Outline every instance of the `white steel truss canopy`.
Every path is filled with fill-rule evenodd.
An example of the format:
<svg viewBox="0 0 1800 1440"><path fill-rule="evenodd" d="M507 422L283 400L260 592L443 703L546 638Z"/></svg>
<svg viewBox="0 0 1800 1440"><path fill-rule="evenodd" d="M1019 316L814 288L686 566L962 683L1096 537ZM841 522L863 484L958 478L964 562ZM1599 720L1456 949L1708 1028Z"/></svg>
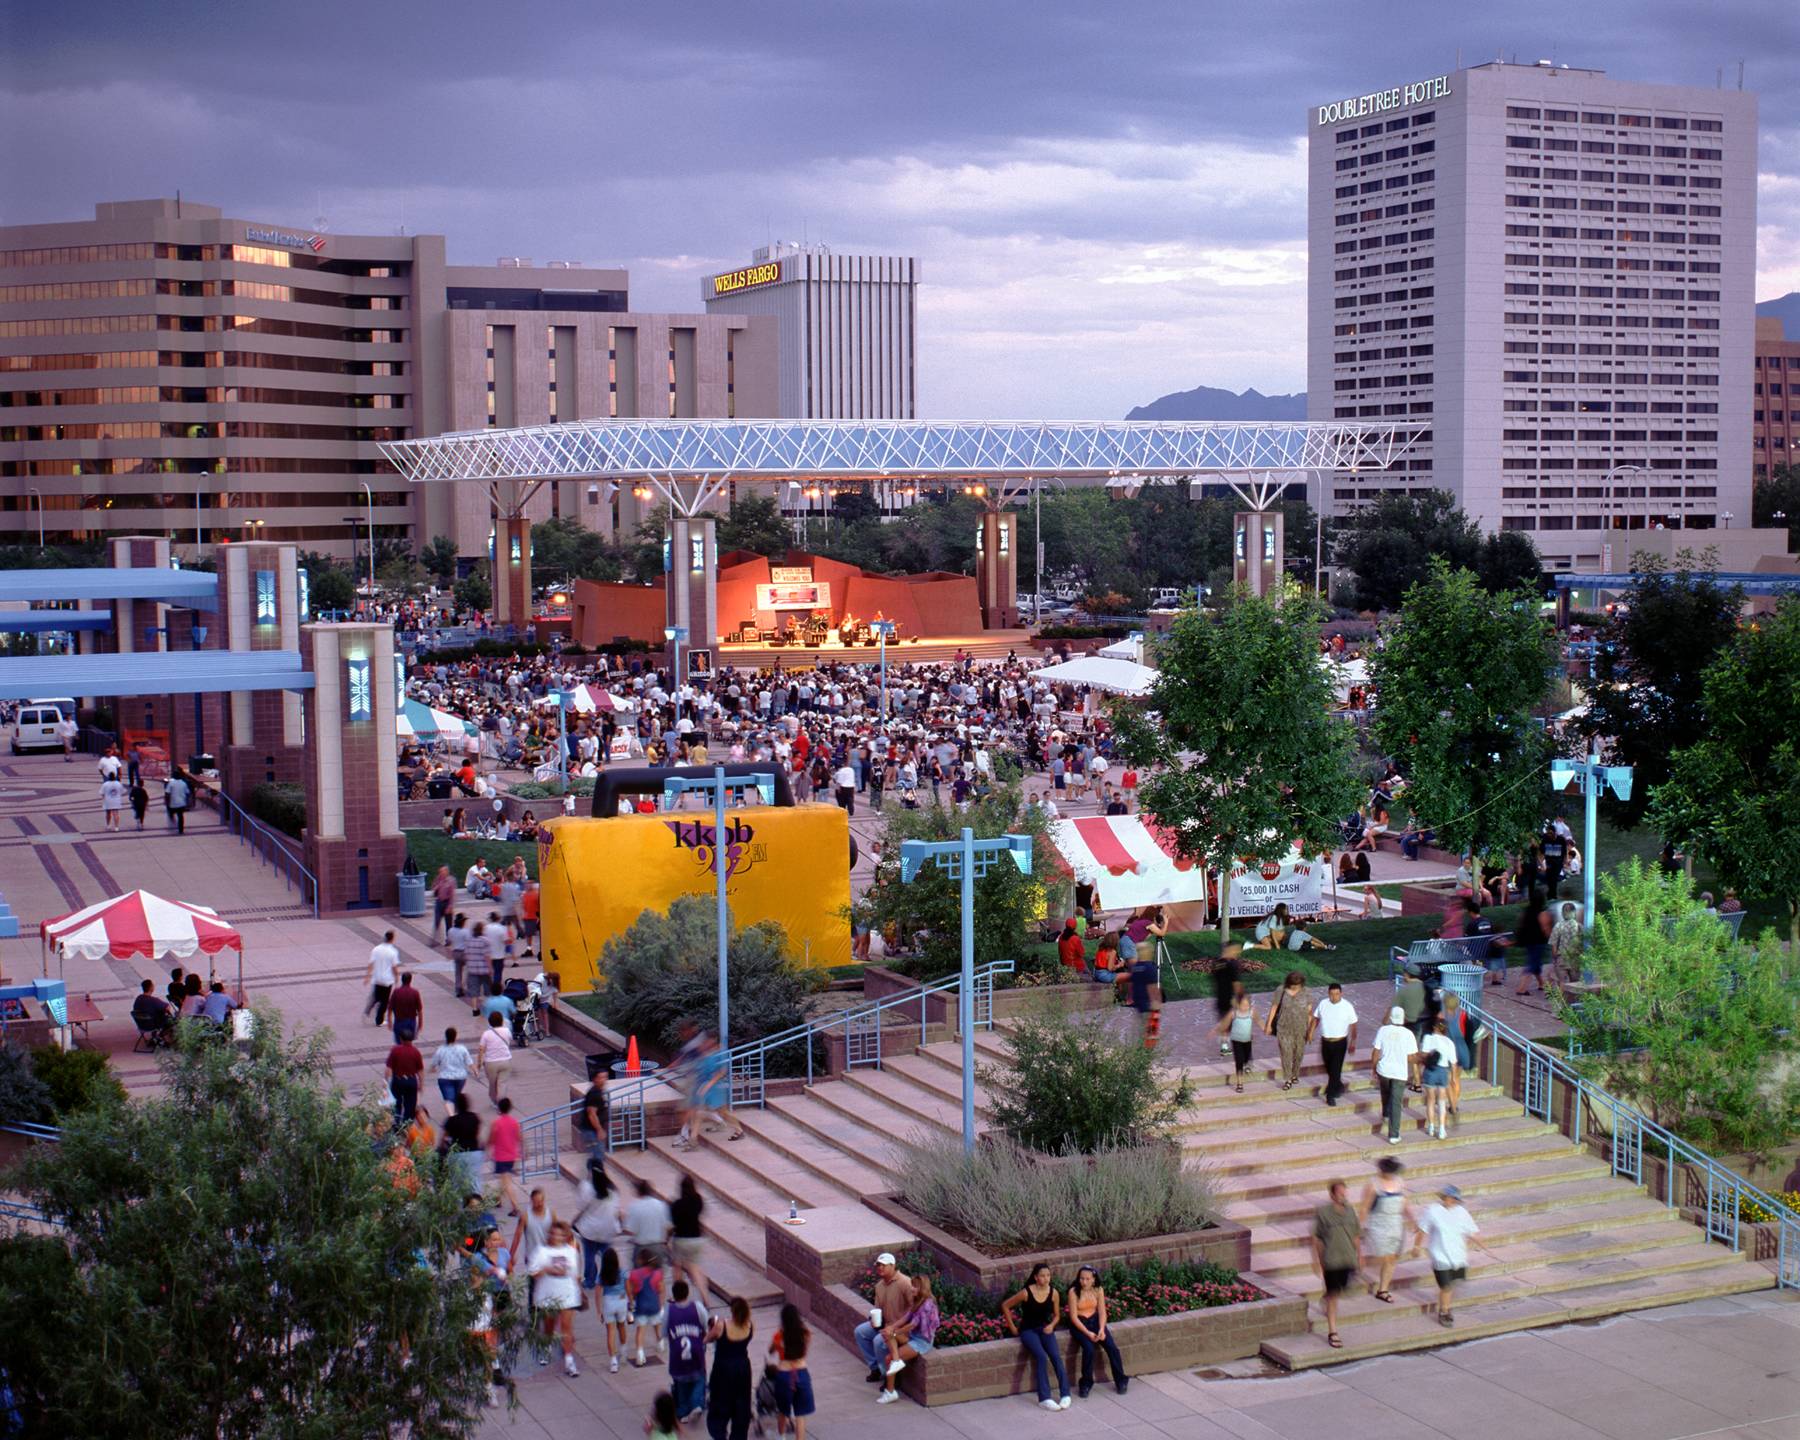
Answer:
<svg viewBox="0 0 1800 1440"><path fill-rule="evenodd" d="M1132 476L1153 478L1230 477L1282 471L1385 470L1411 446L1423 427L1405 422L978 422L741 420L608 420L460 433L419 440L384 442L378 447L402 475L414 481L679 480L930 478L988 480Z"/></svg>

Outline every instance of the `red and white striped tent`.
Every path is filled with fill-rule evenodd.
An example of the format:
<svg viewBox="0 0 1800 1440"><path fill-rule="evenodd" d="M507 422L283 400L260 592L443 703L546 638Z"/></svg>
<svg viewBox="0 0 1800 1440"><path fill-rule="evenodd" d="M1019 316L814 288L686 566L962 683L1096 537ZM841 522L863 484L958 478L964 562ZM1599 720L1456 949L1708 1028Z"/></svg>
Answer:
<svg viewBox="0 0 1800 1440"><path fill-rule="evenodd" d="M185 959L199 953L215 957L221 950L234 949L238 952L238 992L242 994L242 934L209 907L167 899L140 889L40 923L41 944L55 949L61 963L70 955L92 959L157 959L168 956Z"/></svg>
<svg viewBox="0 0 1800 1440"><path fill-rule="evenodd" d="M1078 882L1097 886L1102 907L1112 910L1147 906L1205 902L1209 893L1206 875L1196 862L1176 856L1169 833L1147 824L1139 816L1087 816L1054 820L1050 827L1050 837Z"/></svg>

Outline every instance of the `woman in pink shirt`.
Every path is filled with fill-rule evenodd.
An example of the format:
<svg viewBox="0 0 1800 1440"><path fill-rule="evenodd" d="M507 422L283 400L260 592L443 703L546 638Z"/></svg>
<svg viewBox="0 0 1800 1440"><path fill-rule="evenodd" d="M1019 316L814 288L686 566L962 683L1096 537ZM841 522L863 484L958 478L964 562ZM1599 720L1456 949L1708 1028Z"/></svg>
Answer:
<svg viewBox="0 0 1800 1440"><path fill-rule="evenodd" d="M509 1098L498 1101L498 1112L490 1127L487 1140L487 1149L494 1168L497 1182L515 1214L521 1214L525 1207L514 1177L522 1151L522 1130L519 1122L512 1114L512 1103Z"/></svg>

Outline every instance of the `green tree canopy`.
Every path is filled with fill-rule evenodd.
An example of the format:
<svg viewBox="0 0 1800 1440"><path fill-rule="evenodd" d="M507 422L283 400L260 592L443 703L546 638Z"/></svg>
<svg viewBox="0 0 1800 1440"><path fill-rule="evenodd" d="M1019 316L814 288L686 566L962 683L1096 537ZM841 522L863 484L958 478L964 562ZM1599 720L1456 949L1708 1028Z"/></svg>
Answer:
<svg viewBox="0 0 1800 1440"><path fill-rule="evenodd" d="M1377 695L1373 729L1376 740L1407 777L1407 802L1425 825L1436 829L1438 845L1483 856L1526 844L1544 817L1548 787L1546 735L1531 712L1548 692L1556 651L1554 636L1535 596L1523 590L1495 596L1483 590L1472 573L1432 558L1425 579L1410 588L1397 615L1387 623L1370 668Z"/></svg>
<svg viewBox="0 0 1800 1440"><path fill-rule="evenodd" d="M258 1011L257 1035L243 1051L187 1027L177 1054L165 1061L166 1093L153 1098L105 1103L66 1116L61 1144L34 1148L15 1175L17 1188L65 1226L49 1238L18 1233L0 1241L0 1362L28 1434L189 1438L329 1437L468 1436L479 1423L488 1391L489 1356L471 1329L479 1296L454 1254L467 1232L460 1184L441 1183L436 1157L394 1161L385 1140L387 1121L371 1108L352 1108L331 1085L327 1036L287 1042L272 1011Z"/></svg>
<svg viewBox="0 0 1800 1440"><path fill-rule="evenodd" d="M1706 671L1701 689L1706 729L1694 742L1671 756L1669 779L1654 790L1646 820L1672 842L1709 861L1721 881L1749 896L1779 897L1789 906L1791 940L1800 950L1800 598L1783 597L1774 614L1746 624Z"/></svg>
<svg viewBox="0 0 1800 1440"><path fill-rule="evenodd" d="M627 553L607 537L585 527L577 519L554 517L532 526L532 546L534 575L548 581L564 582L579 579L598 581L616 581L623 577Z"/></svg>
<svg viewBox="0 0 1800 1440"><path fill-rule="evenodd" d="M459 556L455 542L445 535L435 536L420 552L420 561L426 570L441 585L447 585L454 579Z"/></svg>
<svg viewBox="0 0 1800 1440"><path fill-rule="evenodd" d="M1698 559L1684 549L1671 570L1660 557L1643 552L1632 559L1639 576L1626 605L1620 606L1601 633L1588 709L1579 726L1584 737L1599 742L1609 762L1634 766L1632 800L1620 803L1609 791L1600 801L1612 820L1626 828L1636 827L1648 806L1652 790L1669 777L1671 753L1697 743L1706 731L1703 691L1705 672L1736 634L1742 591L1719 587L1707 572L1717 563L1711 550Z"/></svg>
<svg viewBox="0 0 1800 1440"><path fill-rule="evenodd" d="M492 592L488 577L488 563L483 559L465 576L456 582L453 588L454 598L461 607L477 610L486 610L492 603Z"/></svg>
<svg viewBox="0 0 1800 1440"><path fill-rule="evenodd" d="M1278 602L1237 591L1220 610L1184 610L1158 649L1159 675L1152 692L1141 702L1120 703L1115 710L1123 750L1147 775L1140 787L1141 807L1170 831L1181 853L1217 872L1239 857L1284 858L1295 841L1314 854L1335 845L1339 820L1355 807L1361 791L1353 773L1354 735L1349 725L1329 715L1334 696L1331 676L1320 660L1321 608L1291 585ZM1228 906L1222 906L1221 931L1229 927Z"/></svg>
<svg viewBox="0 0 1800 1440"><path fill-rule="evenodd" d="M795 543L793 529L790 523L782 514L773 493L752 491L739 496L726 515L720 517L717 524L717 545L721 553L736 550L748 551L768 557L782 557Z"/></svg>
<svg viewBox="0 0 1800 1440"><path fill-rule="evenodd" d="M1790 462L1774 466L1767 478L1756 482L1753 489L1752 524L1758 527L1786 527L1788 534L1788 550L1800 549L1800 465Z"/></svg>
<svg viewBox="0 0 1800 1440"><path fill-rule="evenodd" d="M1448 492L1435 490L1400 494L1384 493L1336 524L1334 545L1337 564L1353 574L1347 599L1359 610L1395 611L1411 587L1427 578L1432 558L1474 572L1489 593L1502 594L1524 586L1535 595L1543 585L1542 567L1529 536L1506 530L1485 538Z"/></svg>
<svg viewBox="0 0 1800 1440"><path fill-rule="evenodd" d="M1598 882L1603 903L1582 962L1601 986L1577 1007L1558 1001L1558 1011L1589 1057L1579 1063L1606 1088L1643 1107L1650 1117L1700 1146L1726 1151L1763 1152L1790 1139L1800 1120L1800 995L1771 931L1758 943L1735 943L1723 923L1703 909L1684 874L1665 875L1633 858Z"/></svg>
<svg viewBox="0 0 1800 1440"><path fill-rule="evenodd" d="M331 611L347 611L354 608L356 601L356 586L347 569L327 561L322 564L315 563L306 567L308 572L308 603L313 614Z"/></svg>

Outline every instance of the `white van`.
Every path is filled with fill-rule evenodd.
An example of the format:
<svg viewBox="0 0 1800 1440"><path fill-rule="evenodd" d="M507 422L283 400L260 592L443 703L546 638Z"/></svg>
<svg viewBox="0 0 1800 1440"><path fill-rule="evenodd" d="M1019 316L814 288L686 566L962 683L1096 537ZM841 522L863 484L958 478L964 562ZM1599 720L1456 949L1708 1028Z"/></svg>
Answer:
<svg viewBox="0 0 1800 1440"><path fill-rule="evenodd" d="M16 715L11 741L12 754L19 755L30 749L60 749L62 744L58 729L65 714L72 717L77 713L73 698L28 699L22 703Z"/></svg>

